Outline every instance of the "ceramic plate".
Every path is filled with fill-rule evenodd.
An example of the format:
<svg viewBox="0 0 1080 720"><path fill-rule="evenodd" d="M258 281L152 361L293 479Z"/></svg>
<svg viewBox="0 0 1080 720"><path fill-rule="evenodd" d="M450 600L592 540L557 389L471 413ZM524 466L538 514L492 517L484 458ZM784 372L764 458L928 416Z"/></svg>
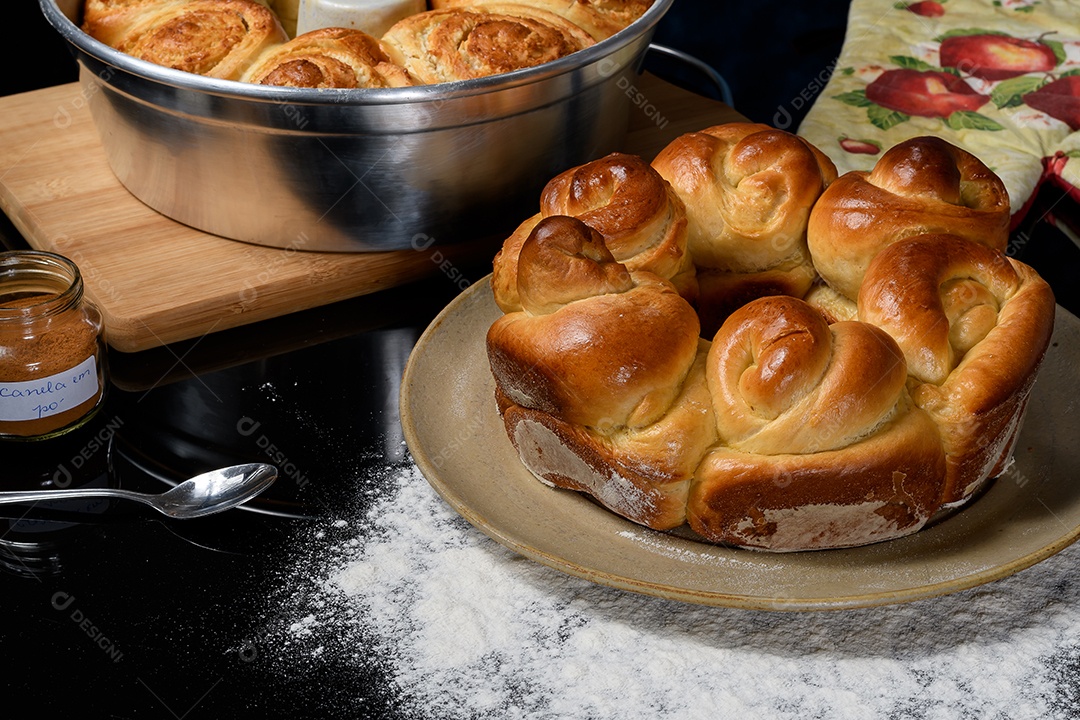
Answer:
<svg viewBox="0 0 1080 720"><path fill-rule="evenodd" d="M517 553L567 573L613 587L666 598L709 605L778 610L838 609L908 601L962 590L1016 573L1069 546L1080 534L1080 417L1076 411L1075 391L1080 385L1080 320L1059 307L1054 338L1033 393L1013 466L973 503L952 517L907 538L851 549L777 554L715 546L672 534L653 531L616 516L580 494L544 486L523 467L505 433L494 403L494 387L485 352L485 331L500 314L486 280L473 285L446 308L424 333L410 358L402 383L401 411L406 441L419 468L442 498L474 526Z"/></svg>

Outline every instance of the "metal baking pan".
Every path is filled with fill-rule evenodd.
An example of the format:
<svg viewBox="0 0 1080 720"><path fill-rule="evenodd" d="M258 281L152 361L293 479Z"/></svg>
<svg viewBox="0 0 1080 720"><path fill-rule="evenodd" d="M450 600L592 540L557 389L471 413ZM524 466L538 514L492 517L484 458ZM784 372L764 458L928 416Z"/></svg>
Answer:
<svg viewBox="0 0 1080 720"><path fill-rule="evenodd" d="M626 91L648 48L655 26L674 0L659 0L629 28L591 47L545 65L486 78L410 88L321 90L262 86L208 78L140 61L105 45L79 30L82 0L38 0L48 21L68 42L79 66L80 82L113 173L134 196L163 215L203 231L239 241L298 250L339 251L382 251L424 248L504 230L530 212L544 183L558 172L615 150L625 137L630 100Z"/></svg>

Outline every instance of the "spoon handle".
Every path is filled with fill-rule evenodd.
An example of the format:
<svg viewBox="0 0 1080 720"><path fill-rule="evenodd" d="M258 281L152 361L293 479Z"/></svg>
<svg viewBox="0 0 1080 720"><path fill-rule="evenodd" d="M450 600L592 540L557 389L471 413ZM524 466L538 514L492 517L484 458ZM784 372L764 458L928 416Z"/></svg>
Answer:
<svg viewBox="0 0 1080 720"><path fill-rule="evenodd" d="M32 490L26 491L0 491L0 504L4 504L92 497L114 497L146 502L148 498L144 494L117 488L79 488L71 489Z"/></svg>

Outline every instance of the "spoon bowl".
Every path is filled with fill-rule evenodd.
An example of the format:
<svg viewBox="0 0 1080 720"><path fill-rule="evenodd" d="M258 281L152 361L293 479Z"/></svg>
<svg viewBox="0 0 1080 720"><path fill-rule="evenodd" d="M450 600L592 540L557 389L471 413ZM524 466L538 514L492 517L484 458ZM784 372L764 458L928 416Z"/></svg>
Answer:
<svg viewBox="0 0 1080 720"><path fill-rule="evenodd" d="M115 488L87 488L0 492L0 504L97 497L109 497L126 499L143 503L171 518L182 519L200 517L223 511L241 505L261 493L276 480L279 471L272 465L261 463L249 463L217 469L193 477L160 494L150 494Z"/></svg>

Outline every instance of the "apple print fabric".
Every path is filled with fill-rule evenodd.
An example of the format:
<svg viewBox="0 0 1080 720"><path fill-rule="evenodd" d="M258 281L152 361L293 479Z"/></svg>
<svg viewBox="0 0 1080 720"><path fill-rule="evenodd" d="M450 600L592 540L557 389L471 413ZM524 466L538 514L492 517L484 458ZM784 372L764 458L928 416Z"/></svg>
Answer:
<svg viewBox="0 0 1080 720"><path fill-rule="evenodd" d="M808 112L797 132L829 155L840 171L870 170L883 150L916 135L936 135L972 152L999 175L1009 191L1015 224L1041 181L1059 182L1080 202L1080 2L1073 0L930 0L908 3L891 0L852 0L844 44L827 85Z"/></svg>

